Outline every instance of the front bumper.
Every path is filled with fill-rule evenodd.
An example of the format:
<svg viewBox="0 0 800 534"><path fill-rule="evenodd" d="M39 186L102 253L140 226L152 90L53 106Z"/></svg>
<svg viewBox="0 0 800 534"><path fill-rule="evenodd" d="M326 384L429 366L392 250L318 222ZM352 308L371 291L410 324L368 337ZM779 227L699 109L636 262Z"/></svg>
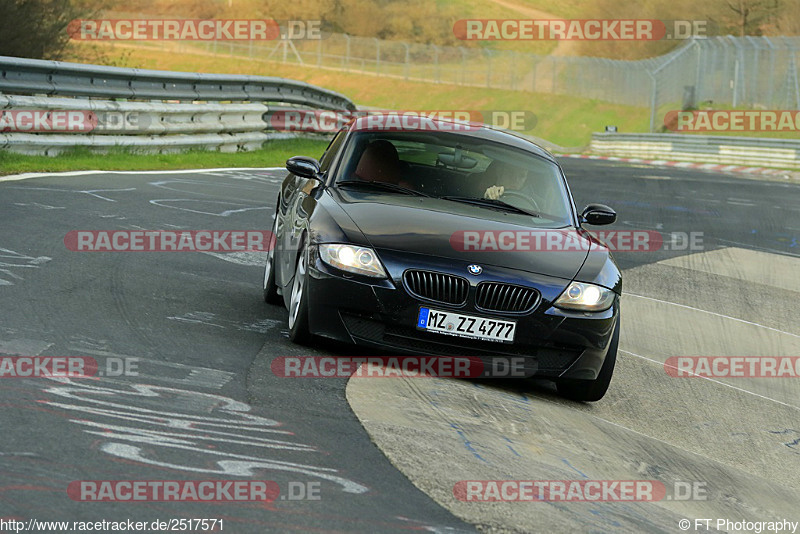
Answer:
<svg viewBox="0 0 800 534"><path fill-rule="evenodd" d="M465 276L468 263L384 250L378 251L390 279L374 280L345 273L322 263L316 249L312 247L307 291L310 329L314 334L336 340L408 354L478 357L487 362L499 358L523 358L526 375L562 379L596 379L607 354L619 311L619 297L609 310L599 313L573 312L551 307L552 303L569 281L526 272L523 280L516 271L493 266L484 266L483 272L477 276L466 275L471 285L467 305L459 306L424 301L411 296L402 285L402 274L406 269L417 268ZM420 306L478 316L517 321L515 341L511 344L462 338L419 330L415 327ZM474 301L475 288L480 281L498 281L535 287L542 294L538 306L530 312L520 315L486 312L475 308Z"/></svg>

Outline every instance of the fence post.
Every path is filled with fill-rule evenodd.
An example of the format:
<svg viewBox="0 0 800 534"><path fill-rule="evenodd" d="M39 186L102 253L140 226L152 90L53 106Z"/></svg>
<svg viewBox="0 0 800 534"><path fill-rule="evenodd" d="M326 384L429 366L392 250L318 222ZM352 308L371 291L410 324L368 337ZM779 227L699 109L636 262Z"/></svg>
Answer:
<svg viewBox="0 0 800 534"><path fill-rule="evenodd" d="M655 133L655 127L657 112L658 102L657 93L658 95L657 79L656 75L652 72L648 70L648 74L652 80L651 95L651 102L650 106L651 110L650 117L650 133Z"/></svg>
<svg viewBox="0 0 800 534"><path fill-rule="evenodd" d="M792 51L789 70L791 79L793 87L788 88L794 90L794 109L800 109L800 87L798 84L798 76L796 62L796 55L794 51ZM787 102L788 104L788 97Z"/></svg>
<svg viewBox="0 0 800 534"><path fill-rule="evenodd" d="M410 47L408 43L403 43L405 49L404 70L404 79L407 80L409 79L410 51Z"/></svg>
<svg viewBox="0 0 800 534"><path fill-rule="evenodd" d="M376 75L379 75L380 71L380 41L376 38L374 38L376 49Z"/></svg>
<svg viewBox="0 0 800 534"><path fill-rule="evenodd" d="M492 54L493 54L491 50L486 49L485 51L487 55L487 88L491 88L492 68Z"/></svg>
<svg viewBox="0 0 800 534"><path fill-rule="evenodd" d="M439 53L439 49L436 45L432 45L434 50L435 72L435 83L440 83L440 72Z"/></svg>
<svg viewBox="0 0 800 534"><path fill-rule="evenodd" d="M744 75L745 65L743 50L738 40L731 38L735 51L734 72L732 105L734 109L739 106L739 102L744 99L744 95L746 94L745 79Z"/></svg>
<svg viewBox="0 0 800 534"><path fill-rule="evenodd" d="M727 37L722 37L720 42L723 47L723 73L727 76L728 80L731 98L731 102L735 100L736 84L736 77L735 79L736 72L735 63L736 59L734 57L734 71L731 75L730 66L731 55L728 46Z"/></svg>
<svg viewBox="0 0 800 534"><path fill-rule="evenodd" d="M518 80L519 79L518 72L516 66L520 64L519 57L519 53L516 52L512 52L511 80L511 90L517 90Z"/></svg>
<svg viewBox="0 0 800 534"><path fill-rule="evenodd" d="M346 49L344 61L345 65L345 70L349 72L350 52L350 43L351 39L349 35L345 34L343 34L346 40Z"/></svg>
<svg viewBox="0 0 800 534"><path fill-rule="evenodd" d="M707 69L703 69L701 63L704 63L706 59L706 55L699 42L694 42L694 46L696 51L696 64L695 81L694 85L695 87L695 102L698 103L701 101L701 96L702 90L701 86L702 78L702 74Z"/></svg>
<svg viewBox="0 0 800 534"><path fill-rule="evenodd" d="M753 61L752 72L758 76L759 70L759 61L760 47L757 40L751 36L747 36L747 41L753 49ZM751 80L750 102L751 106L757 104L756 100L759 94L757 80Z"/></svg>
<svg viewBox="0 0 800 534"><path fill-rule="evenodd" d="M767 106L771 108L774 106L774 76L768 76L768 89ZM775 46L768 37L764 37L765 41L769 47L770 57L769 61L770 65L770 72L773 73L775 72Z"/></svg>
<svg viewBox="0 0 800 534"><path fill-rule="evenodd" d="M466 56L464 47L459 47L459 51L461 56L461 67L460 71L461 84L464 85L466 84L465 76L466 70Z"/></svg>

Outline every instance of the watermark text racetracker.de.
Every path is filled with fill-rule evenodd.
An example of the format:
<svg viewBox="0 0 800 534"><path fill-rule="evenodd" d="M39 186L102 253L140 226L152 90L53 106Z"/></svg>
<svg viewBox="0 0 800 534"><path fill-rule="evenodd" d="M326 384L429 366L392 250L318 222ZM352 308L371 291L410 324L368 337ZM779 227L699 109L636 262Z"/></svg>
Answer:
<svg viewBox="0 0 800 534"><path fill-rule="evenodd" d="M271 370L275 376L283 378L418 378L433 377L464 378L527 378L536 373L536 362L530 358L494 355L490 358L483 358L475 356L425 356L406 355L402 356L278 356L271 361Z"/></svg>
<svg viewBox="0 0 800 534"><path fill-rule="evenodd" d="M16 109L12 110L0 110L0 132L7 133L40 133L83 134L91 132L137 132L146 131L154 126L151 114L134 111L100 110L69 110Z"/></svg>
<svg viewBox="0 0 800 534"><path fill-rule="evenodd" d="M52 110L30 109L18 109L14 110L0 110L0 132L19 133L87 133L95 129L98 125L98 117L94 112L79 110Z"/></svg>
<svg viewBox="0 0 800 534"><path fill-rule="evenodd" d="M454 232L450 238L451 247L458 252L488 251L507 252L562 252L587 250L598 247L598 241L612 252L652 252L660 250L687 251L704 251L704 232L673 232L666 234L650 230L623 230L593 231L577 230L558 229L554 230L536 230L462 230Z"/></svg>
<svg viewBox="0 0 800 534"><path fill-rule="evenodd" d="M674 110L667 113L664 118L664 124L667 129L677 132L790 132L800 132L800 111L794 110L706 110L680 111Z"/></svg>
<svg viewBox="0 0 800 534"><path fill-rule="evenodd" d="M266 114L265 119L271 129L278 131L296 131L326 133L335 133L351 120L364 118L358 128L373 131L400 131L411 130L434 131L471 131L487 126L517 131L532 131L537 123L537 116L530 110L476 110L454 109L420 110L325 110L279 109Z"/></svg>
<svg viewBox="0 0 800 534"><path fill-rule="evenodd" d="M70 482L67 489L67 494L72 501L126 502L131 501L154 502L215 502L256 501L271 502L275 500L280 492L277 482L262 480L201 480L81 480Z"/></svg>
<svg viewBox="0 0 800 534"><path fill-rule="evenodd" d="M288 481L283 492L277 482L269 480L216 480L78 480L68 483L67 494L72 501L89 502L205 502L214 503L237 502L273 502L277 500L300 501L321 501L321 481Z"/></svg>
<svg viewBox="0 0 800 534"><path fill-rule="evenodd" d="M796 356L671 356L664 361L664 368L669 377L682 378L700 377L705 378L800 378L800 357Z"/></svg>
<svg viewBox="0 0 800 534"><path fill-rule="evenodd" d="M64 238L64 243L67 249L78 252L264 252L273 249L276 237L270 231L248 230L178 230L174 231L160 230L74 230L67 233Z"/></svg>
<svg viewBox="0 0 800 534"><path fill-rule="evenodd" d="M582 480L464 480L456 482L453 487L453 496L464 502L621 502L652 502L665 500L686 501L704 501L708 499L707 483L700 481L674 481L671 493L663 482L656 480Z"/></svg>
<svg viewBox="0 0 800 534"><path fill-rule="evenodd" d="M73 378L138 376L139 358L106 357L100 362L93 357L75 356L0 356L0 378Z"/></svg>
<svg viewBox="0 0 800 534"><path fill-rule="evenodd" d="M463 40L504 40L549 41L569 40L582 41L637 41L682 40L693 38L703 38L709 35L711 23L705 20L671 20L643 19L462 19L455 22L453 32L456 38Z"/></svg>
<svg viewBox="0 0 800 534"><path fill-rule="evenodd" d="M317 40L322 38L321 20L286 20L280 21L272 19L74 19L66 26L70 39L84 41L270 41L278 39L300 39Z"/></svg>

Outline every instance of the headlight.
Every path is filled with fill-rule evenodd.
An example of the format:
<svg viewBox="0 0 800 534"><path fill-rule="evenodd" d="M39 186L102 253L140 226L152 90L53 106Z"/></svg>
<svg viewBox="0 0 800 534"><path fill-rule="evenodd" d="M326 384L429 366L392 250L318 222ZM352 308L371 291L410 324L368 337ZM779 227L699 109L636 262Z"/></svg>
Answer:
<svg viewBox="0 0 800 534"><path fill-rule="evenodd" d="M321 259L327 264L334 267L348 272L371 277L386 277L386 273L378 259L377 255L373 250L369 248L343 244L320 244L319 249Z"/></svg>
<svg viewBox="0 0 800 534"><path fill-rule="evenodd" d="M559 297L554 301L554 306L565 309L597 312L607 310L613 303L615 294L609 289L592 284L573 281Z"/></svg>

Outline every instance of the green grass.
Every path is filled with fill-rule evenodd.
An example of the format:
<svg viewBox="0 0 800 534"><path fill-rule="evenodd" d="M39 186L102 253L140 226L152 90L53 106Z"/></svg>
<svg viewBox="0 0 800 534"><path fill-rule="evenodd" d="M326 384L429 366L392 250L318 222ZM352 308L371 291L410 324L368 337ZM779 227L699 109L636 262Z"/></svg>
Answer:
<svg viewBox="0 0 800 534"><path fill-rule="evenodd" d="M180 154L144 154L125 151L113 151L100 157L87 149L75 149L53 157L16 154L0 150L0 175L16 174L31 172L56 172L82 170L165 170L201 168L248 167L278 167L284 165L286 159L296 155L321 156L328 142L324 140L307 139L268 141L261 150L248 152L228 153L205 151L193 151Z"/></svg>
<svg viewBox="0 0 800 534"><path fill-rule="evenodd" d="M580 147L588 145L593 132L602 131L606 125L617 125L620 132L646 132L649 128L649 114L647 109L563 95L408 81L359 73L310 68L306 66L243 59L234 63L228 58L187 53L173 53L161 50L133 49L117 46L104 50L107 62L126 57L130 67L211 73L252 74L283 77L303 81L342 93L359 105L400 110L495 110L510 111L519 110L532 112L537 118L536 127L522 133L542 138L564 147ZM92 49L85 44L71 43L69 47L70 60L81 61Z"/></svg>

